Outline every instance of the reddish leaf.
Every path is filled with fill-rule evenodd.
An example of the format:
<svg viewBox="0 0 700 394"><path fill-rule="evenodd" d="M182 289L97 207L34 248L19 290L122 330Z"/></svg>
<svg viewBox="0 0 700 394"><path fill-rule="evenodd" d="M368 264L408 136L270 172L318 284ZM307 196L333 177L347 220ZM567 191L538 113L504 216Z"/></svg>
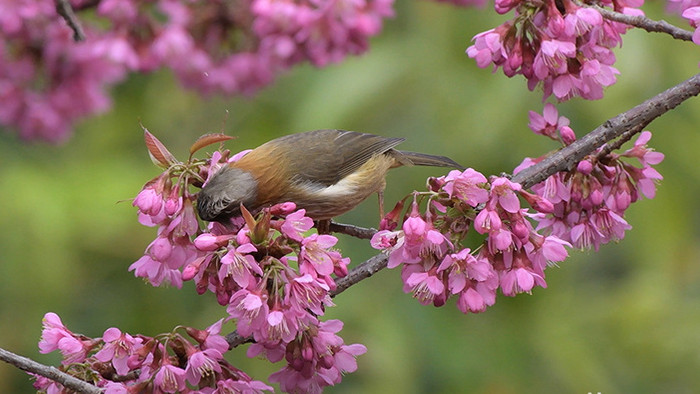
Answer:
<svg viewBox="0 0 700 394"><path fill-rule="evenodd" d="M206 134L201 136L194 142L190 148L190 154L192 155L197 151L209 145L229 140L236 137L226 135L222 133L212 133L210 134Z"/></svg>
<svg viewBox="0 0 700 394"><path fill-rule="evenodd" d="M240 206L241 213L246 223L251 231L256 227L256 222L252 214L247 210L245 206L241 203Z"/></svg>
<svg viewBox="0 0 700 394"><path fill-rule="evenodd" d="M144 127L142 125L142 129L144 130L144 139L150 156L153 162L157 165L164 168L168 168L173 164L177 163L177 160L161 142Z"/></svg>

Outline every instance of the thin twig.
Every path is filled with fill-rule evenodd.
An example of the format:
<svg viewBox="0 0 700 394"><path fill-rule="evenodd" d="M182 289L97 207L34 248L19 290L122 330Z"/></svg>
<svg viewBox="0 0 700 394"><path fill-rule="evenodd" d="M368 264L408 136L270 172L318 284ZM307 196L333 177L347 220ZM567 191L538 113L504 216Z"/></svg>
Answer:
<svg viewBox="0 0 700 394"><path fill-rule="evenodd" d="M0 359L8 363L13 365L22 370L46 377L51 380L59 383L66 387L79 393L99 394L103 391L95 386L61 371L54 367L41 364L35 361L0 348Z"/></svg>
<svg viewBox="0 0 700 394"><path fill-rule="evenodd" d="M229 350L234 348L245 343L253 342L254 341L252 337L244 337L239 334L235 331L233 331L225 336L227 342L228 342L229 346Z"/></svg>
<svg viewBox="0 0 700 394"><path fill-rule="evenodd" d="M595 9L606 19L626 24L640 28L650 32L664 33L668 34L674 38L682 40L691 41L693 33L675 26L663 20L656 21L643 16L635 16L624 14L607 9L595 4L583 4L577 0L573 0L575 4Z"/></svg>
<svg viewBox="0 0 700 394"><path fill-rule="evenodd" d="M601 151L596 154L595 159L599 160L606 156L612 152L620 148L623 144L631 139L635 135L643 130L645 126L640 125L640 126L632 128L622 133L619 138L613 141L608 142Z"/></svg>
<svg viewBox="0 0 700 394"><path fill-rule="evenodd" d="M348 235L354 237L362 239L371 239L373 235L378 231L372 228L366 228L353 225L331 222L330 225L330 230L335 233L340 233Z"/></svg>
<svg viewBox="0 0 700 394"><path fill-rule="evenodd" d="M56 0L56 10L59 15L64 19L73 32L73 38L76 42L85 40L85 35L76 15L68 0Z"/></svg>
<svg viewBox="0 0 700 394"><path fill-rule="evenodd" d="M386 254L379 254L374 256L350 270L346 276L337 280L336 281L336 289L330 292L331 297L334 297L360 281L369 277L381 270L387 267L388 257Z"/></svg>

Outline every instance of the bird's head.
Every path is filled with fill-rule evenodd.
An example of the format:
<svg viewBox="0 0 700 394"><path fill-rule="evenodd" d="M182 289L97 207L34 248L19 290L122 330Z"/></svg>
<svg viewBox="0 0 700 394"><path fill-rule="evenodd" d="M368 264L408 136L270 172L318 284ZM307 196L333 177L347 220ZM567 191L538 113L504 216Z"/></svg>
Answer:
<svg viewBox="0 0 700 394"><path fill-rule="evenodd" d="M249 172L236 168L226 166L219 170L214 176L202 189L199 193L197 199L197 208L199 216L202 220L209 221L224 222L229 218L240 215L240 203L252 210L257 196L257 183L255 179Z"/></svg>

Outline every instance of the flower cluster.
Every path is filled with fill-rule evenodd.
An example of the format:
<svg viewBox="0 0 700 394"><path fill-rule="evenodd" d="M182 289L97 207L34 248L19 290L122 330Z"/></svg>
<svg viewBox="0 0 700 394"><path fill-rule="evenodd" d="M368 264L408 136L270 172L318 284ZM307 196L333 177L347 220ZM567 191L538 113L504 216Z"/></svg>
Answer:
<svg viewBox="0 0 700 394"><path fill-rule="evenodd" d="M146 184L134 201L139 210L139 221L146 226L158 226L158 237L147 247L145 255L129 267L137 276L147 278L155 287L167 282L180 287L184 281L193 281L199 295L211 290L220 305L226 306L229 318L236 321L238 334L255 340L249 355L262 354L272 362L277 362L286 354L288 366L271 378L292 391L337 384L343 373L355 371L354 357L367 351L362 345L344 345L342 339L336 335L343 323L320 322L319 318L332 303L329 293L336 288L334 277L346 276L349 260L333 249L338 238L324 234L305 234L313 227L313 220L291 203L284 203L265 209L255 217L244 209L243 216L225 224L209 223L205 229L200 228L192 207L196 195L189 192L190 185L201 187L225 164L238 160L246 151L230 157L228 152L215 152L208 161L191 159L184 163L178 162L156 138L146 131L147 146L156 163L166 168L165 172ZM204 136L192 146L191 152L227 138L221 135Z"/></svg>
<svg viewBox="0 0 700 394"><path fill-rule="evenodd" d="M497 288L507 297L530 291L536 286L546 287L544 271L548 265L565 260L570 247L598 249L601 244L621 239L630 227L624 219L625 210L642 196L654 198L655 182L663 178L652 166L663 161L663 155L646 147L652 133L644 131L632 147L620 154L607 152L601 147L578 164L577 168L568 172L561 172L532 187L532 193L504 177L487 177L470 168L464 171L451 171L447 176L428 179L429 192L413 193L413 202L397 231L404 201L400 201L381 223L381 229L372 239L372 246L387 252L389 269L401 265L405 291L412 293L423 304L443 305L448 297L456 294L458 308L465 313L483 311L495 302ZM529 112L530 126L535 133L568 145L574 142L576 138L567 118L559 115L553 104L546 104L542 114ZM471 227L486 238L475 252L461 245ZM526 159L516 170L515 174L541 159ZM419 199L427 199L425 213L420 211ZM637 167L622 158L635 158L642 166ZM525 200L534 211L520 207L521 200Z"/></svg>
<svg viewBox="0 0 700 394"><path fill-rule="evenodd" d="M228 343L221 334L222 320L203 330L186 327L153 337L125 333L114 327L106 330L101 338L89 338L72 332L64 326L58 315L48 312L44 317L42 336L39 346L42 353L60 350L64 358L60 369L102 388L106 394L121 394L143 392L180 393L193 393L236 392L259 393L274 390L263 382L252 380L249 376L226 361L222 355L228 350ZM58 383L43 377L37 377L34 388L50 393L69 392ZM178 332L184 330L189 339Z"/></svg>
<svg viewBox="0 0 700 394"><path fill-rule="evenodd" d="M307 330L284 348L284 356L288 364L286 367L270 376L270 381L279 383L282 390L286 392L319 393L327 386L336 384L341 381L343 373L354 372L357 368L355 357L366 352L366 347L360 344L345 345L342 339L335 334L341 330L343 325L340 320L328 320L311 329ZM257 344L252 347L250 353L254 354L263 350L267 351L267 357L271 358L271 352L263 345Z"/></svg>
<svg viewBox="0 0 700 394"><path fill-rule="evenodd" d="M528 80L528 88L532 90L541 84L545 99L553 94L560 102L576 96L591 100L603 98L603 88L615 83L618 70L613 67L615 56L611 49L621 43L621 35L630 27L624 24L604 19L597 10L585 6L581 7L572 0L557 1L553 0L495 0L496 12L503 14L515 9L515 18L495 28L474 36L474 44L467 49L467 54L476 60L478 67L487 67L490 63L496 68L500 67L509 78L520 73ZM600 3L628 15L643 15L642 11L634 7L641 7L641 1L607 0Z"/></svg>
<svg viewBox="0 0 700 394"><path fill-rule="evenodd" d="M652 135L648 130L640 134L633 147L620 154L612 153L601 155L600 149L580 162L574 170L556 173L532 188L536 195L544 199L553 205L553 211L533 214L532 218L538 222L537 229L560 238L579 248L593 248L597 250L601 244L622 239L626 230L632 228L624 218L624 214L629 205L644 196L654 198L656 189L655 183L664 178L651 166L662 162L664 155L646 146ZM516 173L539 160L527 159L516 169ZM636 158L642 167L635 166L622 158Z"/></svg>
<svg viewBox="0 0 700 394"><path fill-rule="evenodd" d="M333 249L338 239L330 235L303 234L313 226L312 218L304 216L305 210L295 210L294 203L285 203L265 210L257 220L244 211L246 222L239 230L233 232L218 223L209 225L209 229L194 240L194 245L206 254L185 267L182 273L183 279L195 281L197 292L213 291L221 305L225 305L230 318L236 321L237 332L244 337L252 337L255 342L250 348L249 357L261 354L273 363L286 358L287 366L269 378L279 383L284 391L318 392L324 386L339 383L343 372L353 372L356 368L354 357L367 351L363 345L344 345L342 339L334 334L343 326L340 321L320 322L319 317L325 314L325 307L333 305L329 293L336 288L334 277L346 276L349 260ZM271 213L285 217L273 220Z"/></svg>
<svg viewBox="0 0 700 394"><path fill-rule="evenodd" d="M158 237L129 269L155 286L168 283L181 287L184 281L193 281L199 295L211 291L236 325L238 335L253 342L248 351L248 357L262 356L274 363L284 359L287 365L269 377L287 392L321 392L324 387L340 383L343 374L357 370L355 358L368 350L361 344L346 345L338 334L343 323L337 320L321 321L336 286L335 278L347 276L349 260L333 248L338 240L333 235L310 233L314 221L291 201L265 208L254 215L241 206L241 217L200 227L192 208L197 196L190 189L204 186L222 166L240 159L247 151L232 156L228 151L216 151L207 161L191 158L201 148L230 138L220 134L205 135L192 145L188 162L179 162L149 131L145 132L146 145L154 162L166 170L146 184L134 201L141 224L158 227ZM597 248L600 244L623 237L629 226L623 217L628 206L643 195L652 199L660 174L652 167L664 158L646 146L652 134L643 131L631 149L618 154L599 149L578 164L574 171L556 174L527 191L506 177L486 177L473 169L454 170L439 178L429 178L427 192L416 192L403 217L405 197L383 219L370 245L388 253L388 268L400 267L405 290L424 304L443 305L453 295L462 313L479 313L495 303L498 288L506 297L530 291L537 286L546 287L545 268L568 257L567 247ZM94 339L70 333L55 314L47 314L40 349L44 352L59 350L64 354L63 370L116 394L148 389L166 392L271 391L266 384L254 381L222 359L230 344L219 335L223 319L204 331L185 329L196 345L175 332L154 338L128 335L112 327L100 338ZM568 145L576 139L567 118L559 116L555 106L546 105L542 115L530 112L530 126L534 132ZM482 238L482 244L473 250L462 245L472 227ZM59 392L58 385L39 377L37 388ZM516 169L515 173L541 159L528 159ZM634 157L642 167L627 163ZM524 200L531 208L520 206Z"/></svg>
<svg viewBox="0 0 700 394"><path fill-rule="evenodd" d="M554 105L550 103L546 103L544 107L542 115L533 111L529 111L529 126L533 131L536 134L545 136L553 140L561 142L564 145L568 145L575 141L576 137L573 131L569 126L570 122L569 119L563 116L558 116L558 111Z"/></svg>
<svg viewBox="0 0 700 394"><path fill-rule="evenodd" d="M191 261L197 259L202 253L192 244L192 237L199 233L199 225L193 205L197 195L190 192L190 185L201 185L207 177L206 161L191 159L184 163L177 161L171 153L149 132L145 130L145 140L154 163L166 169L165 171L147 183L134 199L133 205L138 208L138 218L140 223L146 226L158 228L156 239L147 247L144 256L130 266L129 270L134 272L136 276L147 278L152 285L158 286L164 283L173 285L180 288L182 284L181 269ZM227 160L228 152L223 154L216 152L209 161L209 167L216 168ZM211 142L227 140L228 137L221 136L217 138L212 138Z"/></svg>
<svg viewBox="0 0 700 394"><path fill-rule="evenodd" d="M126 69L119 64L120 44L105 36L95 37L88 42L74 43L72 33L56 13L56 4L52 1L25 1L1 0L0 33L3 38L0 44L0 124L13 126L18 129L21 137L27 139L39 139L55 142L63 141L68 135L73 122L86 115L103 112L112 104L103 90L105 86L123 80Z"/></svg>
<svg viewBox="0 0 700 394"><path fill-rule="evenodd" d="M537 285L545 287L544 270L549 262L563 261L567 256L565 247L569 244L555 236L542 236L535 231L526 216L527 209L521 209L518 195L522 196L536 209L542 212L551 212L552 206L539 197L523 191L520 186L500 176L489 179L471 168L462 172L455 170L443 177L431 179L429 193L415 193L413 202L400 230L383 229L372 238L372 245L389 253L388 267L392 268L401 264L405 292L411 292L423 304L443 305L449 296L458 296L457 307L463 312L481 312L495 302L497 288L509 297L522 292L529 292ZM488 235L477 253L459 245L472 224L478 233ZM418 198L427 196L428 200L426 211L421 215Z"/></svg>
<svg viewBox="0 0 700 394"><path fill-rule="evenodd" d="M16 127L23 138L58 142L67 138L73 123L80 118L106 110L110 105L105 89L124 78L128 72L148 72L164 67L171 68L183 84L202 93L250 94L273 81L278 74L297 64L308 61L317 66L343 60L345 56L361 54L368 49L368 39L381 31L383 19L393 15L393 0L304 0L286 1L254 0L249 2L162 0L143 2L132 0L70 1L85 32L86 40L75 43L67 23L57 14L55 1L0 0L0 32L4 38L0 44L0 124Z"/></svg>

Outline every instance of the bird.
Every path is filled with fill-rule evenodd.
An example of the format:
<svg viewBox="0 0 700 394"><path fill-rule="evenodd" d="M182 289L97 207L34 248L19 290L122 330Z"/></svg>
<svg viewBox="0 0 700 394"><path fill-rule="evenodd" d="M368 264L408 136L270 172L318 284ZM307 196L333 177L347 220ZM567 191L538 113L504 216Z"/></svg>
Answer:
<svg viewBox="0 0 700 394"><path fill-rule="evenodd" d="M464 170L463 166L447 157L393 149L405 138L379 136L360 132L332 129L323 129L287 135L269 141L252 150L237 161L229 163L216 172L202 188L197 196L197 210L200 218L205 221L225 223L230 222L230 218L241 215L241 205L251 212L280 203L293 202L298 209L306 209L306 216L318 221L327 221L351 210L373 193L378 193L381 217L383 213L383 192L386 184L385 177L389 169L410 165L448 167Z"/></svg>

